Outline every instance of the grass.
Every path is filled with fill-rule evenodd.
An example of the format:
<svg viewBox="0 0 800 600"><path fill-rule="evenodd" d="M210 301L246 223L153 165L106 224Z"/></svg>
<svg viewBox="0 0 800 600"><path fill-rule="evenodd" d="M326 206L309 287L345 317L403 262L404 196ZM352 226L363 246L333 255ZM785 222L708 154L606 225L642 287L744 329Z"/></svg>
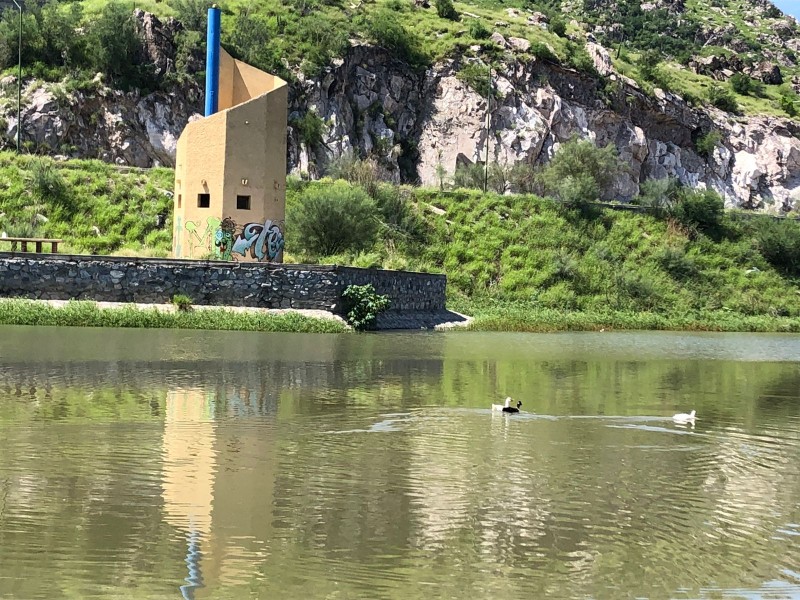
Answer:
<svg viewBox="0 0 800 600"><path fill-rule="evenodd" d="M398 225L380 227L373 243L357 251L342 250L330 256L308 254L290 235L286 261L376 267L448 274L448 307L476 317L474 329L538 331L611 328L682 329L724 331L797 331L800 307L797 270L783 263L773 266L776 254L789 256L800 227L794 220L781 223L787 227L766 237L762 227L775 222L769 217L739 217L737 212L726 214L719 230L708 234L653 215L600 207L593 211L569 210L557 202L531 195L503 195L467 190L444 191L407 187L378 189L385 198L380 218ZM9 222L29 219L32 213L46 215L47 221L37 224L43 235L63 237L67 248L124 255L126 249L139 256L168 256L171 242L171 200L158 190L171 188L171 170L122 173L97 161L56 162L56 172L64 178L63 190L51 181L52 173L41 169L41 189L60 189L58 198L35 199L25 182L35 158L0 154L0 214L0 230ZM262 317L195 311L175 315L136 310L108 312L77 304L64 312L22 304L3 305L4 322L124 326L304 330L287 316ZM292 208L308 189L324 191L331 181L301 182L290 179L287 189L287 229L291 227ZM90 223L100 223L101 235L87 232ZM167 215L158 227L154 222L159 211ZM113 220L124 220L124 228Z"/></svg>
<svg viewBox="0 0 800 600"><path fill-rule="evenodd" d="M63 253L119 253L124 247L126 255L167 255L171 244L172 191L174 187L174 173L171 169L121 170L97 160L75 160L57 162L45 157L18 156L10 152L0 152L0 214L0 231L11 231L33 227L43 236L64 239Z"/></svg>
<svg viewBox="0 0 800 600"><path fill-rule="evenodd" d="M46 303L30 300L6 299L0 301L0 325L64 326L112 327L125 328L167 328L277 332L320 333L342 333L349 329L338 321L309 317L297 312L289 312L277 314L235 312L221 308L192 311L163 312L156 309L142 309L129 305L119 308L100 309L95 302L79 301L70 301L63 307L54 307Z"/></svg>

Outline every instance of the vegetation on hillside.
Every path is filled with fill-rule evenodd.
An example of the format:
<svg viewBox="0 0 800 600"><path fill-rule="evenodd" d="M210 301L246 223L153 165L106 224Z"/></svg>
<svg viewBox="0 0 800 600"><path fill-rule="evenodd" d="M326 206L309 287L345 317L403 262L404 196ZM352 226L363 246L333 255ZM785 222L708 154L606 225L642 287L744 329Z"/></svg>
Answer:
<svg viewBox="0 0 800 600"><path fill-rule="evenodd" d="M533 315L540 315L540 327L582 327L599 323L615 326L769 329L800 327L800 224L792 219L777 219L724 211L721 199L712 191L692 192L669 180L643 185L639 210L596 204L607 186L606 171L616 167L613 152L574 140L545 169L528 174L532 187L558 185L581 190L584 195L567 196L560 201L531 194L501 194L463 189L449 191L391 186L377 182L365 161L339 167L341 173L355 181L290 181L287 192L287 261L332 263L447 273L451 306L530 329ZM167 256L171 245L171 170L123 171L97 161L57 162L42 158L20 157L0 153L0 229L10 236L38 234L65 238L65 251Z"/></svg>
<svg viewBox="0 0 800 600"><path fill-rule="evenodd" d="M169 169L121 169L97 160L75 160L58 162L46 157L18 156L4 151L0 156L0 231L11 237L36 237L42 235L64 239L66 243L59 248L63 252L116 253L166 256L171 248L172 191L174 187L174 172Z"/></svg>
<svg viewBox="0 0 800 600"><path fill-rule="evenodd" d="M531 49L513 56L522 61L534 58L556 62L597 76L583 45L591 33L612 52L616 68L650 91L655 87L677 92L693 103L708 103L730 112L768 113L794 116L800 106L800 99L790 86L766 85L740 71L730 86L687 69L690 60L711 52L725 57L735 53L745 70L780 55L785 81L800 73L796 54L787 47L771 47L766 41L776 23L785 23L779 10L762 11L754 28L751 8L737 0L716 0L714 7L692 0L652 9L644 10L639 0L507 0L435 1L426 9L411 0L376 0L355 3L343 0L229 0L223 3L222 43L234 56L291 80L300 68L306 75L316 75L346 51L353 39L383 47L414 68L423 68L446 56L479 59L477 66L469 61L461 61L468 71L462 78L484 84L473 75L490 64L513 58L488 38L494 32L529 40ZM132 3L103 0L28 0L23 15L23 65L27 74L54 82L66 78L69 88L90 89L95 73L102 72L110 84L121 89L169 89L180 81L202 78L207 0L141 0L134 5L163 17L175 16L183 26L175 41L176 59L172 71L156 74L144 48ZM6 10L0 23L0 69L11 70L16 64L17 27L15 11ZM545 18L537 24L527 18L536 11ZM717 45L703 43L712 34ZM573 19L579 26L566 24Z"/></svg>

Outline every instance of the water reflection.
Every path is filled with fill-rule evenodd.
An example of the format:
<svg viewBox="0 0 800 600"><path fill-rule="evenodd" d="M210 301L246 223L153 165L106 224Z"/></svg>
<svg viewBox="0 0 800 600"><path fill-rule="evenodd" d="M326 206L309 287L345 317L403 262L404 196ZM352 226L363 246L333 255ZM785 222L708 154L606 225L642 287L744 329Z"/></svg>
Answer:
<svg viewBox="0 0 800 600"><path fill-rule="evenodd" d="M150 356L133 341L128 358L119 339L104 330L102 340L112 346L104 360L96 337L81 338L92 347L41 358L0 355L0 597L121 597L133 588L142 597L214 598L279 597L562 597L625 598L790 597L800 595L797 567L800 562L800 362L766 362L739 337L738 361L636 357L641 346L654 353L652 339L597 355L584 336L544 351L557 336L504 337L440 336L241 337L225 337L225 348L247 347L251 352L205 356L190 349L212 341L177 332ZM522 414L511 417L488 410L490 404L509 394L524 401ZM697 408L696 428L675 426L672 413ZM683 337L676 346L693 348Z"/></svg>

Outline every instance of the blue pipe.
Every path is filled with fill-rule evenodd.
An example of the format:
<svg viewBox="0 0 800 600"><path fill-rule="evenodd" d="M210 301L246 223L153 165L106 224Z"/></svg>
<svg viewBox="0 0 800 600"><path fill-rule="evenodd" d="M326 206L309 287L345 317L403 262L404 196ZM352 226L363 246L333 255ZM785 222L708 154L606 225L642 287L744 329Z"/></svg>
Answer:
<svg viewBox="0 0 800 600"><path fill-rule="evenodd" d="M220 20L221 10L214 5L208 9L207 46L206 77L205 112L206 117L210 116L218 111L219 79L220 32Z"/></svg>

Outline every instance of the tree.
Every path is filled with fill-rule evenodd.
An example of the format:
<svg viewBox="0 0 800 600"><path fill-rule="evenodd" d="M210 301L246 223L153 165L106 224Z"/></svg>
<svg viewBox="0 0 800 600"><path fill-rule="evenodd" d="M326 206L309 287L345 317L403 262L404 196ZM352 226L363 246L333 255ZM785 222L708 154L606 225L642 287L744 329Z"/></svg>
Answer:
<svg viewBox="0 0 800 600"><path fill-rule="evenodd" d="M545 193L550 195L570 206L577 207L584 206L590 202L598 200L610 194L612 181L621 172L622 164L618 158L616 148L611 144L599 149L592 141L573 138L562 145L549 164L542 170L539 179Z"/></svg>

